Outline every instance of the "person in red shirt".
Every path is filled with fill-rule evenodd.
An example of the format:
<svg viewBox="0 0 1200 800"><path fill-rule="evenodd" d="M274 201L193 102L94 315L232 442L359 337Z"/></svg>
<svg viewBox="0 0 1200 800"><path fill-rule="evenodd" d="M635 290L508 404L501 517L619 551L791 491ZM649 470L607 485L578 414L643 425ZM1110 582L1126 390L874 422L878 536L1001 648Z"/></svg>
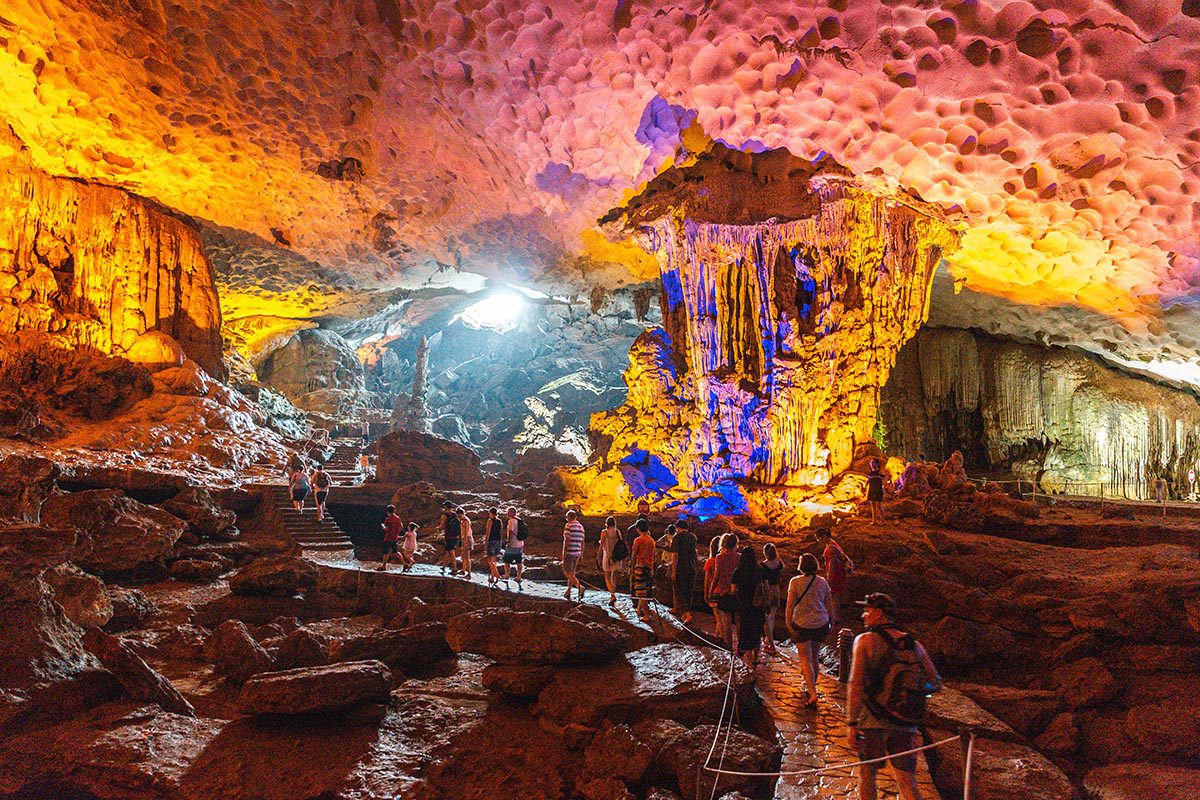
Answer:
<svg viewBox="0 0 1200 800"><path fill-rule="evenodd" d="M632 552L633 584L634 594L638 601L637 611L639 619L649 621L649 601L653 598L654 576L654 565L656 550L655 540L649 535L649 522L640 518L636 524L638 534L633 543Z"/></svg>
<svg viewBox="0 0 1200 800"><path fill-rule="evenodd" d="M826 571L826 580L834 596L835 602L833 606L835 618L831 624L836 624L836 619L841 603L845 600L848 590L848 577L854 570L853 562L833 539L829 527L819 527L814 532L819 546L823 548L822 557Z"/></svg>
<svg viewBox="0 0 1200 800"><path fill-rule="evenodd" d="M403 523L396 513L394 505L388 505L387 510L387 515L381 526L384 533L382 561L377 570L385 571L392 554L397 554L401 535L404 531Z"/></svg>
<svg viewBox="0 0 1200 800"><path fill-rule="evenodd" d="M716 614L725 631L725 643L728 649L733 650L735 643L736 628L735 621L737 606L736 590L732 579L741 559L737 549L738 538L736 534L726 533L721 538L721 549L716 558L712 589L712 595L716 602Z"/></svg>

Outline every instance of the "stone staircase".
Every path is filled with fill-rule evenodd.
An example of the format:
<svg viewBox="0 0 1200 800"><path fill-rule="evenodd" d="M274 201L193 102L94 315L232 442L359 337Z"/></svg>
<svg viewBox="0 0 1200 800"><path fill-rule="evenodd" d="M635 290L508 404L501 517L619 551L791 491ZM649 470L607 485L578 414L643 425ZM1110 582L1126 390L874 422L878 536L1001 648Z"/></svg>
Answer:
<svg viewBox="0 0 1200 800"><path fill-rule="evenodd" d="M358 485L364 481L366 476L359 468L359 457L362 450L362 444L361 439L347 438L338 438L330 441L334 448L334 453L324 466L333 483L334 487Z"/></svg>
<svg viewBox="0 0 1200 800"><path fill-rule="evenodd" d="M347 535L338 525L331 515L327 513L322 521L318 521L311 493L306 500L306 506L302 514L293 508L288 487L283 485L266 486L268 501L272 503L285 529L294 541L304 550L328 551L348 551L349 555L353 555L353 544Z"/></svg>

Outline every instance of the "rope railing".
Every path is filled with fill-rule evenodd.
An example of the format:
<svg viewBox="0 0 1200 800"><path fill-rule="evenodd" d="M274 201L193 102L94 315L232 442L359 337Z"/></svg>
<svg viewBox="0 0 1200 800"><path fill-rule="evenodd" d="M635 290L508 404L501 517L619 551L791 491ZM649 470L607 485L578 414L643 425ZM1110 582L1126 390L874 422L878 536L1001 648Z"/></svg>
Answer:
<svg viewBox="0 0 1200 800"><path fill-rule="evenodd" d="M732 687L736 655L730 651L730 667L725 689L725 694L713 741L705 761L698 769L713 774L713 785L710 800L715 797L722 775L752 778L773 778L802 777L872 765L931 750L966 739L967 746L964 762L964 781L963 800L970 800L972 766L975 734L970 730L924 745L897 753L890 753L880 757L795 770L755 771L730 770L723 767L737 707L737 694L732 692ZM724 741L717 765L711 764L724 727ZM725 719L731 695L733 699L733 711Z"/></svg>

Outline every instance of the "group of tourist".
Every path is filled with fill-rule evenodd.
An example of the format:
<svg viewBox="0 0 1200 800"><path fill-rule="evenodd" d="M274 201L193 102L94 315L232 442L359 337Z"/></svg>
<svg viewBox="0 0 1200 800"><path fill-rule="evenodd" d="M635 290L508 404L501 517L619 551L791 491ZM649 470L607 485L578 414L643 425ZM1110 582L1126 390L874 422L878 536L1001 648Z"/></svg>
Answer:
<svg viewBox="0 0 1200 800"><path fill-rule="evenodd" d="M303 513L305 502L309 494L313 494L317 520L321 522L324 518L328 496L333 483L323 464L319 463L310 471L299 454L293 454L289 464L288 487L293 506L298 512Z"/></svg>
<svg viewBox="0 0 1200 800"><path fill-rule="evenodd" d="M796 648L806 691L805 708L817 708L818 651L837 623L854 564L826 527L814 530L821 557L805 552L799 560L799 573L789 581L784 600L781 584L784 565L774 544L766 542L759 551L730 532L712 539L703 565L697 557L698 541L685 518L667 526L659 540L652 537L648 504L641 503L637 519L623 532L610 515L597 540L596 559L612 604L621 578L626 577L641 620L649 620L657 571L670 575L672 610L685 624L691 622L698 577L705 601L713 610L718 638L753 671L762 651L775 654L775 622L782 604L784 625ZM855 638L847 699L847 743L861 760L888 760L905 800L919 799L912 749L919 747L918 723L925 695L940 686L940 677L922 646L896 625L896 603L886 594L875 593L858 602L866 631ZM528 528L513 506L502 514L493 506L482 523L485 560L491 587L514 578L521 585ZM445 500L441 514L442 574L470 576L475 540L472 523L464 508ZM586 595L578 570L586 549L586 532L575 510L565 512L561 564L566 583L565 597ZM395 553L406 572L415 564L418 525L403 522L390 505L383 523L384 555L379 569L384 570ZM860 766L859 800L875 799L878 761ZM894 689L916 685L917 691Z"/></svg>

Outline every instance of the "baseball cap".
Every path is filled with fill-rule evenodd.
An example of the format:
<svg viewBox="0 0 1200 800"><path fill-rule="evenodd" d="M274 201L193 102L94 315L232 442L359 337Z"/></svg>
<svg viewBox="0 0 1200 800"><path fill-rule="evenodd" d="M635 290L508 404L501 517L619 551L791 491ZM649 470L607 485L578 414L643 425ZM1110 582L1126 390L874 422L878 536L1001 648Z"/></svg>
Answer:
<svg viewBox="0 0 1200 800"><path fill-rule="evenodd" d="M897 606L895 601L889 595L882 593L871 593L866 596L864 600L854 602L858 606L875 608L880 610L889 617L894 617L897 612Z"/></svg>

